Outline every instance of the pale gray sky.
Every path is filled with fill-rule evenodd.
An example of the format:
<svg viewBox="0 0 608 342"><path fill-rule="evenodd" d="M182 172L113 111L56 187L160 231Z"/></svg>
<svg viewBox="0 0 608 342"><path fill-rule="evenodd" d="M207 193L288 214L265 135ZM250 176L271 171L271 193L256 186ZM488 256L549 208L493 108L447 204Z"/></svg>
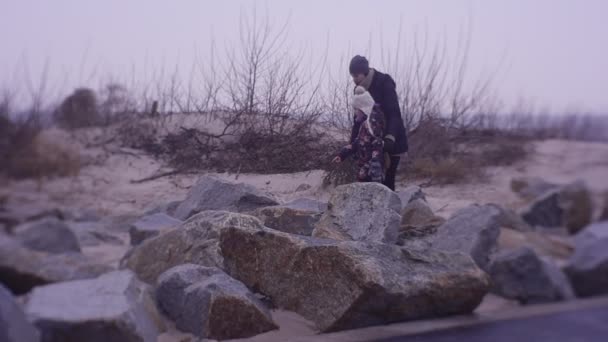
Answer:
<svg viewBox="0 0 608 342"><path fill-rule="evenodd" d="M328 62L335 69L341 68L348 73L341 56L367 50L370 34L373 41L371 63L382 70L382 64L375 52L381 31L387 47L394 41L401 20L405 36L427 29L431 40L437 40L444 36L454 45L460 31L470 21L473 33L470 54L470 72L472 78L500 67L495 86L498 94L506 104L513 104L520 98L532 99L536 104L558 111L571 107L608 112L608 19L608 0L351 0L347 1L311 0L269 0L256 2L262 12L266 7L272 19L281 22L291 15L290 42L309 45L316 51L323 51L328 37L330 44ZM70 88L85 82L92 69L97 69L99 74L125 75L136 65L138 75L145 74L143 66L189 64L195 53L204 54L213 35L219 43L237 38L240 11L250 9L255 1L153 0L0 0L0 85L16 85L23 79L24 65L29 65L35 79L46 60L50 63L52 81ZM82 69L83 55L86 62Z"/></svg>

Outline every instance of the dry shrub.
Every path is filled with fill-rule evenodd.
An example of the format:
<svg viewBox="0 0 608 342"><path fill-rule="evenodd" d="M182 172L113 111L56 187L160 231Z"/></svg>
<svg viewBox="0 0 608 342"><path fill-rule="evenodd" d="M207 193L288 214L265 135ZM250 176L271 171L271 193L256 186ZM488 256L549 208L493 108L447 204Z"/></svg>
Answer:
<svg viewBox="0 0 608 342"><path fill-rule="evenodd" d="M484 166L508 166L525 158L529 153L529 145L526 141L513 138L518 140L511 140L507 138L501 138L487 145L480 154L481 161Z"/></svg>
<svg viewBox="0 0 608 342"><path fill-rule="evenodd" d="M296 130L287 134L279 134L269 135L253 131L245 132L237 142L227 145L227 150L233 153L227 153L225 164L234 170L236 168L244 172L265 173L286 173L321 169L325 169L338 149L332 145L326 135L307 130Z"/></svg>
<svg viewBox="0 0 608 342"><path fill-rule="evenodd" d="M336 186L352 183L357 180L357 170L355 161L351 157L349 159L343 162L338 164L334 164L330 165L326 171L323 181L323 187Z"/></svg>
<svg viewBox="0 0 608 342"><path fill-rule="evenodd" d="M117 131L117 136L121 145L131 148L147 150L156 144L158 137L158 130L156 126L150 122L134 117L130 119L122 121L119 125Z"/></svg>
<svg viewBox="0 0 608 342"><path fill-rule="evenodd" d="M160 143L150 143L145 147L146 151L165 160L168 164L177 170L186 171L212 170L220 172L235 172L269 174L278 173L288 173L324 169L328 169L331 160L339 150L339 146L325 134L306 127L297 127L284 133L275 133L261 132L254 129L249 129L234 136L226 136L218 137L197 129L183 128L178 133L170 133L163 137Z"/></svg>

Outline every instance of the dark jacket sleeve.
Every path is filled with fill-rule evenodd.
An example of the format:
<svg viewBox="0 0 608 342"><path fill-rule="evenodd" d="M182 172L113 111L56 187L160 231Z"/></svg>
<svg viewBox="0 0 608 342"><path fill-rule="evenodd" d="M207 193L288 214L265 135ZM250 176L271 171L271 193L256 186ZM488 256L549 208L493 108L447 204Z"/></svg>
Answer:
<svg viewBox="0 0 608 342"><path fill-rule="evenodd" d="M382 108L386 116L385 136L392 136L394 140L400 135L401 123L401 114L398 99L396 92L396 85L393 79L387 75L387 79L382 83L383 104Z"/></svg>
<svg viewBox="0 0 608 342"><path fill-rule="evenodd" d="M345 160L351 156L356 152L356 147L357 145L353 143L353 144L348 145L343 148L342 149L339 154L339 157L343 160Z"/></svg>
<svg viewBox="0 0 608 342"><path fill-rule="evenodd" d="M361 122L357 122L353 115L353 126L351 132L351 134L350 143L353 144L358 136L360 130L361 124Z"/></svg>

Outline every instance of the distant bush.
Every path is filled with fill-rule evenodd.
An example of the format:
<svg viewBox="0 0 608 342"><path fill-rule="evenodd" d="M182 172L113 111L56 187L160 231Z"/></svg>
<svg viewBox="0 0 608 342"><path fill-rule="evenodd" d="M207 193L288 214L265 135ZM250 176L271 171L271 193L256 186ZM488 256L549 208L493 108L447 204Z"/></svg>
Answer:
<svg viewBox="0 0 608 342"><path fill-rule="evenodd" d="M64 145L60 145L41 136L42 126L39 112L33 109L12 120L9 111L4 103L0 111L0 173L6 177L18 179L29 178L39 178L54 176L65 176L77 174L80 168L79 154Z"/></svg>
<svg viewBox="0 0 608 342"><path fill-rule="evenodd" d="M46 177L62 177L78 175L81 167L79 153L64 145L45 139L38 135L28 144L20 148L19 152L10 157L8 168L8 173L9 177L18 179L31 178L40 179Z"/></svg>
<svg viewBox="0 0 608 342"><path fill-rule="evenodd" d="M75 90L72 94L65 98L57 109L54 116L56 122L62 127L68 129L74 129L94 126L102 123L102 117L99 112L98 106L97 97L94 91L88 88L80 88Z"/></svg>

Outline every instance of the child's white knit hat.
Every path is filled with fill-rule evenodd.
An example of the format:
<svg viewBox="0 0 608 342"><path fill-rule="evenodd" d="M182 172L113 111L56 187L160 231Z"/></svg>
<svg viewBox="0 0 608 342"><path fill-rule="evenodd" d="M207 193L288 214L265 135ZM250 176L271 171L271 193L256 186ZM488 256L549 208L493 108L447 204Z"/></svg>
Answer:
<svg viewBox="0 0 608 342"><path fill-rule="evenodd" d="M352 99L353 107L362 111L369 116L371 113L375 102L374 101L371 95L365 88L361 86L357 86L354 91L354 94Z"/></svg>

